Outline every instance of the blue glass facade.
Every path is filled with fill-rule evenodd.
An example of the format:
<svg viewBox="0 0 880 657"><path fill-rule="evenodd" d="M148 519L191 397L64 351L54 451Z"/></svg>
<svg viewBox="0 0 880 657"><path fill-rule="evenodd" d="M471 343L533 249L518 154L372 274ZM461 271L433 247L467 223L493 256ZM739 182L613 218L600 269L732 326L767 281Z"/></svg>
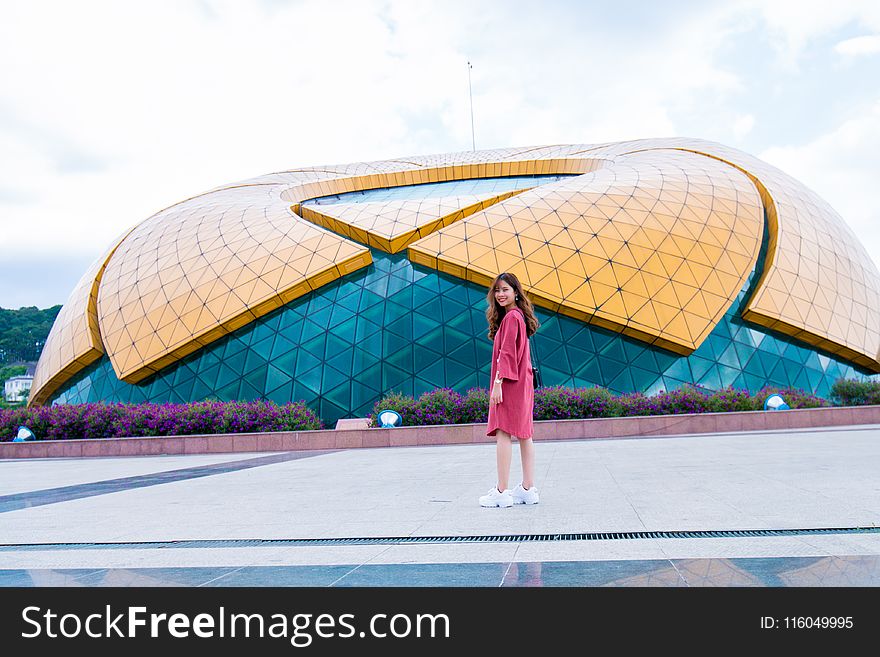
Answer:
<svg viewBox="0 0 880 657"><path fill-rule="evenodd" d="M364 417L383 394L393 390L416 396L435 387L450 387L463 392L472 387L488 387L491 350L485 318L486 288L411 263L404 254L392 255L373 249L374 263L291 303L187 357L137 385L118 381L106 356L80 373L55 395L51 403L81 403L94 401L151 402L180 402L200 400L269 399L278 403L303 400L331 426L341 417ZM741 321L738 303L733 304L715 330L691 356L683 357L537 307L541 327L532 344L545 385L604 386L615 392L656 391L694 382L712 389L730 385L755 391L766 385L793 386L824 396L837 377L862 377L851 365Z"/></svg>

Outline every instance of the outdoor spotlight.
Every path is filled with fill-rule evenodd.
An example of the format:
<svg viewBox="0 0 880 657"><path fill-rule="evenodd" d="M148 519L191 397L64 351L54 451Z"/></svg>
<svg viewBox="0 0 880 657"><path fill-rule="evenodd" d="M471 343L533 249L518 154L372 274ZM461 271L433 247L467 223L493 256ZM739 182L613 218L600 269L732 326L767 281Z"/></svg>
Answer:
<svg viewBox="0 0 880 657"><path fill-rule="evenodd" d="M791 408L785 401L781 395L777 394L773 394L768 396L764 404L764 410L769 410L773 411L778 410L786 410Z"/></svg>
<svg viewBox="0 0 880 657"><path fill-rule="evenodd" d="M36 440L36 437L32 431L28 428L24 426L19 426L16 437L14 438L12 442L20 442L31 441Z"/></svg>
<svg viewBox="0 0 880 657"><path fill-rule="evenodd" d="M402 422L402 418L398 412L388 409L379 412L377 418L381 428L390 428L400 426Z"/></svg>

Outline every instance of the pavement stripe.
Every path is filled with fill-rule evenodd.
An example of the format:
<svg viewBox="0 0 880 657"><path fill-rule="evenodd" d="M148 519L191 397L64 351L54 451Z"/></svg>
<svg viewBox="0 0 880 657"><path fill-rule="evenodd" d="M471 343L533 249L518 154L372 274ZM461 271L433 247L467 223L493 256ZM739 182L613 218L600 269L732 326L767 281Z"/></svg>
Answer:
<svg viewBox="0 0 880 657"><path fill-rule="evenodd" d="M0 497L0 513L113 493L121 491L210 476L327 454L338 450L315 450L290 452L228 462L133 476L15 494Z"/></svg>

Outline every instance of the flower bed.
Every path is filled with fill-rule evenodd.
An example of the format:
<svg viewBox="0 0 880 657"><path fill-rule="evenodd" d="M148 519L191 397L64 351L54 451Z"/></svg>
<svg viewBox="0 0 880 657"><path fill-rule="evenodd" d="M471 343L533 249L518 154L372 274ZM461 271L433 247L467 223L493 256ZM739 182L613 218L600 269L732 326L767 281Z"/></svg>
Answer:
<svg viewBox="0 0 880 657"><path fill-rule="evenodd" d="M830 398L835 405L846 406L869 405L875 405L880 404L880 381L874 380L868 380L862 381L847 379L838 379L832 387L830 393Z"/></svg>
<svg viewBox="0 0 880 657"><path fill-rule="evenodd" d="M781 394L791 408L813 408L831 405L827 400L797 389L772 387L764 388L753 395L742 389L727 388L717 391L710 391L697 386L687 385L673 391L665 391L649 396L639 393L616 395L601 387L581 388L569 388L560 386L539 388L535 392L534 420L575 419L761 410L765 399L772 393ZM379 412L388 408L401 414L403 426L476 423L488 422L488 390L479 388L470 389L463 395L446 387L422 394L418 399L395 392L386 395L375 404L370 419L370 427L377 427L376 417Z"/></svg>
<svg viewBox="0 0 880 657"><path fill-rule="evenodd" d="M185 404L90 404L0 409L0 442L12 441L20 425L27 426L40 440L251 433L324 429L325 425L315 413L301 402L279 405L269 402L204 402ZM797 389L768 387L753 394L733 387L714 392L694 385L649 396L639 393L616 395L601 387L584 388L546 387L535 391L534 420L555 420L762 410L765 398L774 393L780 393L791 408L813 408L833 405L842 406L880 404L880 380L857 381L840 379L831 388L829 401ZM475 387L462 394L448 388L440 388L423 394L418 399L395 392L385 395L374 406L368 426L377 427L375 417L380 410L392 409L401 414L404 426L444 425L486 423L488 418L488 390Z"/></svg>
<svg viewBox="0 0 880 657"><path fill-rule="evenodd" d="M270 402L257 401L253 402L205 402L186 404L100 404L62 405L0 410L0 441L8 442L14 438L20 425L26 426L41 440L213 434L311 430L324 428L320 418L303 403L291 403L280 406Z"/></svg>

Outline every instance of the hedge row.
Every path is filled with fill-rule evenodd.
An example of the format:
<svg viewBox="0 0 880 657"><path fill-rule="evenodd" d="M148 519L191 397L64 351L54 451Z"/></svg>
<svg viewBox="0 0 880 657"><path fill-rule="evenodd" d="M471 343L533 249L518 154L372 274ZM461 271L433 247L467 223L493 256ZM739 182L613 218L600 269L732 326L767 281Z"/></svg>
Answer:
<svg viewBox="0 0 880 657"><path fill-rule="evenodd" d="M186 404L92 404L47 406L30 408L0 409L0 441L12 441L20 425L28 427L38 439L60 440L65 439L210 434L308 430L325 428L315 413L302 403L291 403L280 406L270 402L257 401L253 402L206 402Z"/></svg>
<svg viewBox="0 0 880 657"><path fill-rule="evenodd" d="M20 425L27 426L40 439L68 439L314 430L324 428L324 424L314 412L301 402L278 405L271 402L204 402L185 404L89 404L0 409L0 441L12 441ZM741 389L728 388L712 392L697 386L685 386L677 390L647 396L641 393L614 395L604 388L569 388L558 386L535 390L534 419L539 420L761 410L768 395L779 392L791 408L810 408L830 405L827 400L797 389L767 387L752 395ZM463 395L446 387L425 393L417 399L395 392L385 395L374 406L369 426L377 426L375 418L379 411L390 408L401 414L405 426L472 423L485 423L488 418L488 390L473 388ZM880 381L859 381L840 379L831 387L830 398L835 405L880 404Z"/></svg>
<svg viewBox="0 0 880 657"><path fill-rule="evenodd" d="M838 379L832 387L830 391L830 398L835 405L844 406L871 405L880 404L880 381L874 380L859 381L848 379Z"/></svg>
<svg viewBox="0 0 880 657"><path fill-rule="evenodd" d="M534 399L534 420L589 418L761 410L767 397L774 393L781 394L791 408L811 408L831 405L825 399L793 388L766 387L751 396L746 390L728 388L714 392L695 386L685 386L679 389L649 396L639 393L616 395L601 387L583 388L569 388L558 386L536 389ZM483 423L488 421L488 390L480 388L470 389L463 395L446 387L422 394L418 399L395 392L386 395L375 404L370 419L370 427L378 426L376 417L380 411L388 409L395 410L402 416L402 426L473 423Z"/></svg>

